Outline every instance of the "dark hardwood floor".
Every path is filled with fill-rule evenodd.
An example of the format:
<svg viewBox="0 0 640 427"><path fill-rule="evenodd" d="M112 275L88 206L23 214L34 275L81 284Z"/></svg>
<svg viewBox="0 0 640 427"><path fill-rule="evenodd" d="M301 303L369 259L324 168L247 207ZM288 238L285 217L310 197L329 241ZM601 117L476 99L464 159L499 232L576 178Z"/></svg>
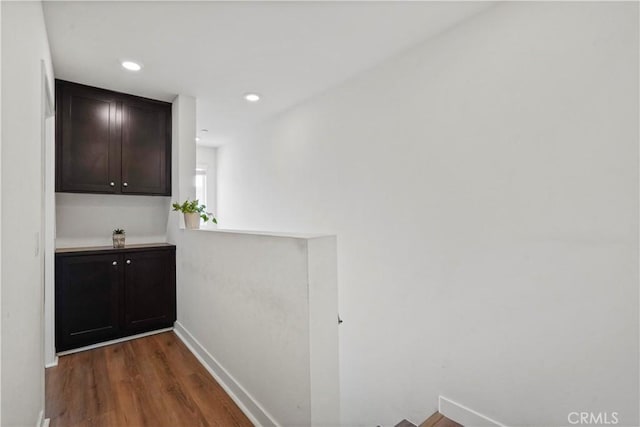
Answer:
<svg viewBox="0 0 640 427"><path fill-rule="evenodd" d="M46 370L46 417L51 418L50 427L135 427L139 426L162 427L187 427L204 426L235 427L253 426L250 421L173 332L168 332L61 357L58 366Z"/></svg>

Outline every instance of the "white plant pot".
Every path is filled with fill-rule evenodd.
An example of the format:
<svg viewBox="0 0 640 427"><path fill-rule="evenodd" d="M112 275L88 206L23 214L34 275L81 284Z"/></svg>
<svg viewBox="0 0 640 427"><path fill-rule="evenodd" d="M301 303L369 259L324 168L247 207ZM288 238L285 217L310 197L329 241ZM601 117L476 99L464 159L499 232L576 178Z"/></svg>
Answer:
<svg viewBox="0 0 640 427"><path fill-rule="evenodd" d="M199 229L200 227L200 214L196 213L184 213L184 217L185 225L187 229Z"/></svg>
<svg viewBox="0 0 640 427"><path fill-rule="evenodd" d="M125 234L113 234L112 237L113 243L113 247L116 248L124 248L125 246Z"/></svg>

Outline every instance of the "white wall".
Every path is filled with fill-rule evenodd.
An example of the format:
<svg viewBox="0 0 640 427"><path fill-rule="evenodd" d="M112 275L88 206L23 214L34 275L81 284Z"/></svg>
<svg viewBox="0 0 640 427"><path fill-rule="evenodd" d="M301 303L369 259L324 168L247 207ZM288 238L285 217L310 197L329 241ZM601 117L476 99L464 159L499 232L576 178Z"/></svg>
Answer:
<svg viewBox="0 0 640 427"><path fill-rule="evenodd" d="M195 181L194 181L196 162L195 126L196 122L196 103L195 98L184 95L178 95L174 100L172 106L172 178L172 193L174 198L178 195L177 200L182 202L188 199L193 199L195 195Z"/></svg>
<svg viewBox="0 0 640 427"><path fill-rule="evenodd" d="M211 369L216 377L256 425L334 426L339 422L339 395L337 314L336 242L333 236L258 235L252 232L183 230L178 212L172 212L167 223L167 235L170 242L176 244L177 316L176 330ZM172 159L173 193L181 200L193 197L196 160L195 131L195 98L179 95L173 102L173 146Z"/></svg>
<svg viewBox="0 0 640 427"><path fill-rule="evenodd" d="M43 245L44 255L44 278L45 282L44 293L44 359L45 367L55 366L57 362L57 357L55 353L55 322L54 318L55 296L55 229L56 225L55 208L55 97L53 88L46 87L47 97L47 105L44 126L44 145L43 149L44 161L44 219ZM50 78L45 75L46 80Z"/></svg>
<svg viewBox="0 0 640 427"><path fill-rule="evenodd" d="M504 3L323 95L290 110L218 150L218 206L221 223L232 228L337 232L340 307L343 318L340 341L342 425L390 425L406 417L418 423L435 410L439 393L509 425L565 425L569 411L618 411L621 425L638 425L638 5L634 3Z"/></svg>
<svg viewBox="0 0 640 427"><path fill-rule="evenodd" d="M213 147L197 146L196 149L196 163L197 167L204 167L207 171L207 211L216 214L217 188L217 149Z"/></svg>
<svg viewBox="0 0 640 427"><path fill-rule="evenodd" d="M2 130L2 104L1 100L2 96L2 56L0 50L0 190L2 187L2 141L3 137ZM2 245L0 244L0 358L2 353L2 290ZM1 388L2 380L2 368L0 362L0 424L2 419L2 386ZM2 7L0 7L0 49L2 45ZM2 241L2 223L1 219L2 203L2 197L0 197L0 242Z"/></svg>
<svg viewBox="0 0 640 427"><path fill-rule="evenodd" d="M186 95L179 95L173 100L172 107L172 201L181 202L195 197L195 182L196 148L195 140L196 134L196 99ZM166 230L167 241L175 243L177 236L177 230L184 227L184 219L179 213L172 210L167 220ZM181 286L179 266L176 271L177 277L177 298L180 299Z"/></svg>
<svg viewBox="0 0 640 427"><path fill-rule="evenodd" d="M43 273L42 252L37 247L41 240L42 163L43 107L41 60L43 60L52 77L48 42L40 2L2 2L2 152L2 271L2 403L2 418L0 422L3 426L34 426L44 406L43 329Z"/></svg>
<svg viewBox="0 0 640 427"><path fill-rule="evenodd" d="M334 426L338 421L338 381L337 290L335 276L335 237L303 238L260 235L233 232L180 230L177 237L178 253L177 262L178 276L182 289L178 299L178 330L187 330L234 381L226 381L234 391L236 385L245 390L250 397L237 393L245 408L259 407L263 410L253 410L254 418L260 425L303 426ZM310 354L311 347L316 349L313 359Z"/></svg>
<svg viewBox="0 0 640 427"><path fill-rule="evenodd" d="M170 206L170 197L145 196L56 193L56 247L64 247L112 245L112 229L123 228L126 232L126 240L130 243L150 243L166 241L166 227Z"/></svg>

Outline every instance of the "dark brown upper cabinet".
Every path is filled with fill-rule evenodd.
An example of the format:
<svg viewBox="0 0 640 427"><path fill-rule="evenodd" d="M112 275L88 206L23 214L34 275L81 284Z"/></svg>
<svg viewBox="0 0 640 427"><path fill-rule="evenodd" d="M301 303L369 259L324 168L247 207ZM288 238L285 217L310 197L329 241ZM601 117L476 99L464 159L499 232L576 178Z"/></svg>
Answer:
<svg viewBox="0 0 640 427"><path fill-rule="evenodd" d="M65 192L152 195L171 195L171 104L60 80L56 80L56 191Z"/></svg>

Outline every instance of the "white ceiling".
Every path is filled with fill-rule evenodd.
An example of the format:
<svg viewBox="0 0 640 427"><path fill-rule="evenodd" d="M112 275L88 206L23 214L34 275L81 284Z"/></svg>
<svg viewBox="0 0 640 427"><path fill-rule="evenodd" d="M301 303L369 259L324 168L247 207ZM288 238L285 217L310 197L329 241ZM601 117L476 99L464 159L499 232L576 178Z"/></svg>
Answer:
<svg viewBox="0 0 640 427"><path fill-rule="evenodd" d="M343 81L477 13L492 5L484 2L158 2L60 2L44 3L45 18L52 52L55 74L58 78L169 101L178 93L197 97L197 129L205 128L210 131L200 136L207 145L220 145L230 141L235 133L284 110ZM142 71L134 73L123 70L119 64L124 58L143 63ZM259 92L264 98L254 105L242 99L245 92Z"/></svg>

